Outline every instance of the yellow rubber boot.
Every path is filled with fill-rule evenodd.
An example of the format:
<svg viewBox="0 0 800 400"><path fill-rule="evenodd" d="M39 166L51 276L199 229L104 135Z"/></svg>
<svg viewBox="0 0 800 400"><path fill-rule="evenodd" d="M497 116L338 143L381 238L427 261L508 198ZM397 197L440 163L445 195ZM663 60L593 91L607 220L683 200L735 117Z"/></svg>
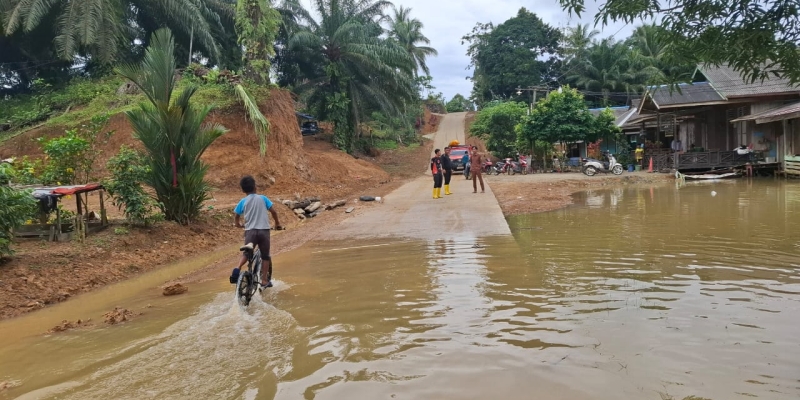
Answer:
<svg viewBox="0 0 800 400"><path fill-rule="evenodd" d="M449 191L449 186L451 185L444 185L445 193L445 195L449 195L453 194Z"/></svg>
<svg viewBox="0 0 800 400"><path fill-rule="evenodd" d="M438 199L441 198L441 188L437 188L435 189L436 191L436 197L434 198Z"/></svg>
<svg viewBox="0 0 800 400"><path fill-rule="evenodd" d="M437 189L435 188L433 188L433 199L437 199L438 198L437 195Z"/></svg>

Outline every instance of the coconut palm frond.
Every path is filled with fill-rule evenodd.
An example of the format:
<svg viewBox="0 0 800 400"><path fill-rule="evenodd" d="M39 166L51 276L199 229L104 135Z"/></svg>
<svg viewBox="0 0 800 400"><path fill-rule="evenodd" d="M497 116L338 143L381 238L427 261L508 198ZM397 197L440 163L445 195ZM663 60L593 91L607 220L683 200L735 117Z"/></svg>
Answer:
<svg viewBox="0 0 800 400"><path fill-rule="evenodd" d="M267 139L270 132L270 124L266 117L261 112L257 103L241 85L236 85L235 90L246 111L248 117L252 123L259 142L260 153L262 157L266 154L267 146Z"/></svg>

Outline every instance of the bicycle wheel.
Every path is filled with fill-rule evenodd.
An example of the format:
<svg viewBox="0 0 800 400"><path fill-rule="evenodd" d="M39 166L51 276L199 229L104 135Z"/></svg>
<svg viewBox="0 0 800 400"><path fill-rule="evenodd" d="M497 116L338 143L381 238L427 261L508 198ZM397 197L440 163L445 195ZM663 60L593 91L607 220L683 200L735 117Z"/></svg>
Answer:
<svg viewBox="0 0 800 400"><path fill-rule="evenodd" d="M248 306L250 301L252 297L252 289L255 285L253 283L252 277L250 271L247 271L240 274L239 280L237 284L236 293L239 304L245 307Z"/></svg>

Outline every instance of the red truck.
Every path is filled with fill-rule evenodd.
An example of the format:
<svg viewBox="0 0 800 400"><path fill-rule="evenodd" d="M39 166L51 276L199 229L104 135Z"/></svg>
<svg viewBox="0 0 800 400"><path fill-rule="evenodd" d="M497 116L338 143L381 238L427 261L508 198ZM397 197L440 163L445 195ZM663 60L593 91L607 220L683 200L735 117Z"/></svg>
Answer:
<svg viewBox="0 0 800 400"><path fill-rule="evenodd" d="M453 165L453 171L462 170L466 167L462 162L463 156L468 153L469 149L468 145L456 145L452 146L445 147L445 149L450 149L450 158Z"/></svg>

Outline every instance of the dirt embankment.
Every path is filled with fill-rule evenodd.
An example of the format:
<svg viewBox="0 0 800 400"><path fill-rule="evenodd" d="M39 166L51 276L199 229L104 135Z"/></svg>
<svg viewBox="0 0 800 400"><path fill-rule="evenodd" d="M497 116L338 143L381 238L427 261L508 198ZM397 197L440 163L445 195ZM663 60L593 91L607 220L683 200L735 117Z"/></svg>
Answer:
<svg viewBox="0 0 800 400"><path fill-rule="evenodd" d="M91 235L82 243L76 241L59 243L31 240L15 242L16 255L0 264L0 319L12 317L60 302L78 294L155 269L188 256L193 256L241 241L242 231L232 226L233 208L242 195L238 186L239 177L249 174L256 178L260 191L274 200L318 195L326 202L345 198L351 204L360 194L384 195L401 183L380 166L385 163L400 171L412 170L411 165L423 165L430 149L425 146L385 153L376 159L356 158L333 148L325 135L318 138L302 137L295 117L291 95L284 90L273 90L269 98L260 104L262 111L272 124L266 157L259 157L257 138L240 108L215 111L209 118L230 130L209 148L202 159L210 165L207 177L213 189L202 218L187 226L164 221L148 228L134 228L123 225L121 213L112 207L108 212L113 225L102 232ZM343 212L326 212L313 219L302 221L287 207L277 204L281 222L289 230L277 233L272 246L275 254L294 248L315 237L316 233L346 217ZM29 131L0 145L0 157L42 156L35 139L43 136L52 137L63 133L63 127ZM106 174L103 167L122 145L138 147L124 114L111 117L109 128L117 131L105 146L98 162L100 176ZM98 196L90 196L89 203L98 203ZM65 207L75 207L69 202L64 202Z"/></svg>
<svg viewBox="0 0 800 400"><path fill-rule="evenodd" d="M505 216L551 211L565 207L573 203L573 194L587 189L606 188L640 184L645 185L665 184L675 180L670 174L657 174L640 172L638 173L625 173L620 176L597 176L591 177L578 173L543 173L511 176L505 175L491 176L485 179L489 182L503 212Z"/></svg>

